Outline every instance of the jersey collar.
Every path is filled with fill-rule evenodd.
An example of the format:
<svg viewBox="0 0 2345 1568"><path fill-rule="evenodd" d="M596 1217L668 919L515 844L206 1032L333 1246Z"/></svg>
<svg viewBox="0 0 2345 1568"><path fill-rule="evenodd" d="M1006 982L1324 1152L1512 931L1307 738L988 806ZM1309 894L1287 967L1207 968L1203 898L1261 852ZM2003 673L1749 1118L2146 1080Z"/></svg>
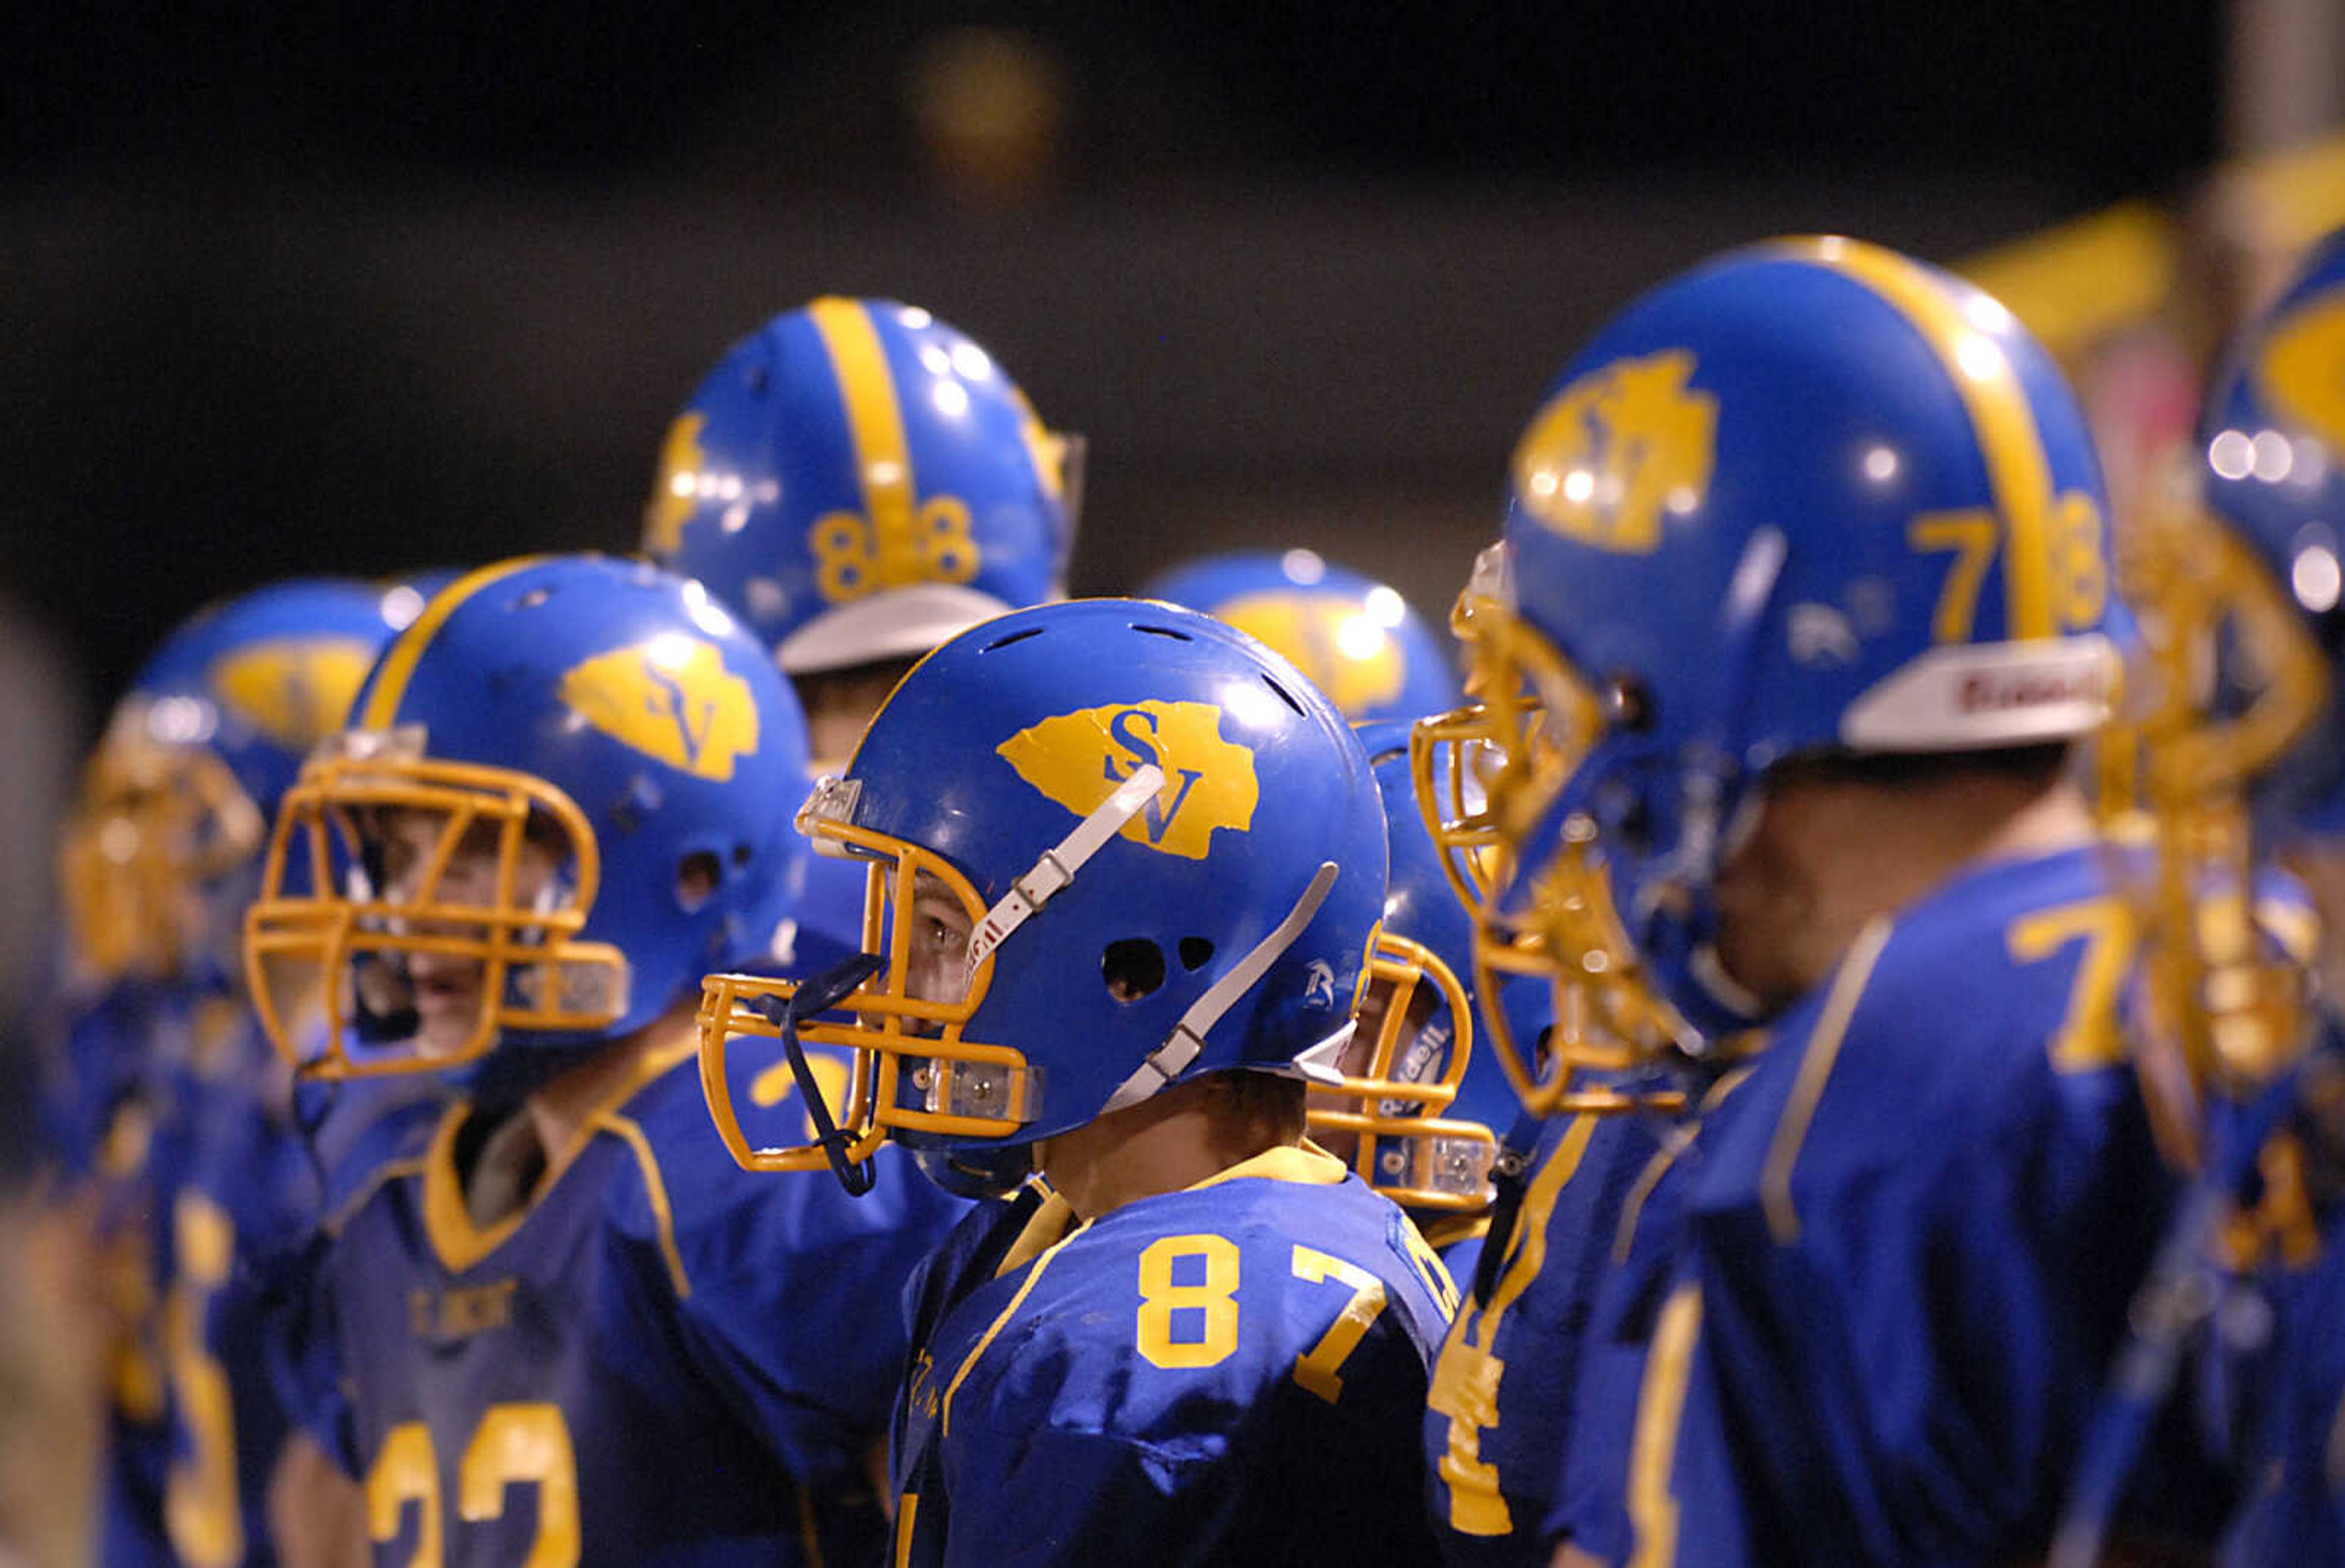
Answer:
<svg viewBox="0 0 2345 1568"><path fill-rule="evenodd" d="M487 1227L475 1227L466 1208L454 1153L460 1133L476 1108L469 1099L458 1099L444 1111L422 1158L422 1215L427 1239L442 1264L452 1273L462 1273L479 1264L513 1235L552 1190L604 1126L606 1114L618 1108L647 1084L697 1054L696 1036L689 1034L643 1051L634 1067L578 1118L575 1129L560 1150L548 1151L547 1165L526 1201Z"/></svg>

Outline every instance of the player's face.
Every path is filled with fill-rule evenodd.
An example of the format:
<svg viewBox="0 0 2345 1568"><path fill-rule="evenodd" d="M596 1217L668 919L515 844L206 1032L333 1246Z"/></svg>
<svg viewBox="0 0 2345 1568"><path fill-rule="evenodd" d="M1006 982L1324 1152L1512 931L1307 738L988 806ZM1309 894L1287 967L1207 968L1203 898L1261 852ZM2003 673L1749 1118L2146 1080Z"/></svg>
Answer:
<svg viewBox="0 0 2345 1568"><path fill-rule="evenodd" d="M1373 979L1362 995L1354 1032L1338 1060L1338 1069L1346 1076L1357 1077L1369 1070L1397 985L1390 979ZM1428 979L1415 987L1392 1054L1394 1063L1407 1060L1416 1037L1434 1012L1439 996ZM1357 1158L1359 1133L1347 1129L1318 1128L1312 1134L1314 1141L1348 1165ZM1333 1110L1361 1109L1357 1098L1314 1087L1306 1097L1312 1105Z"/></svg>
<svg viewBox="0 0 2345 1568"><path fill-rule="evenodd" d="M917 879L914 902L909 914L912 928L907 984L909 994L919 1000L947 1003L959 1002L967 994L969 980L967 956L973 925L967 910L943 882L924 872Z"/></svg>
<svg viewBox="0 0 2345 1568"><path fill-rule="evenodd" d="M1798 999L1828 974L1844 942L1838 912L1828 908L1827 881L1817 873L1846 847L1848 818L1837 804L1840 786L1826 779L1799 774L1771 784L1749 829L1730 848L1717 878L1718 956L1728 975L1772 1010Z"/></svg>
<svg viewBox="0 0 2345 1568"><path fill-rule="evenodd" d="M443 813L395 808L385 814L382 828L384 864L389 901L395 905L422 902L448 905L497 904L501 827L492 821L474 821L460 838L435 884L423 885L448 824ZM424 1055L451 1054L471 1041L488 1000L483 994L485 966L480 958L460 954L417 952L407 956L405 979L419 1022L416 1044ZM524 836L514 868L511 902L521 908L534 905L558 870L563 856L540 836ZM446 921L416 921L420 933L473 937L486 936L486 928ZM360 986L393 984L381 972L361 972ZM387 1011L392 997L371 998Z"/></svg>

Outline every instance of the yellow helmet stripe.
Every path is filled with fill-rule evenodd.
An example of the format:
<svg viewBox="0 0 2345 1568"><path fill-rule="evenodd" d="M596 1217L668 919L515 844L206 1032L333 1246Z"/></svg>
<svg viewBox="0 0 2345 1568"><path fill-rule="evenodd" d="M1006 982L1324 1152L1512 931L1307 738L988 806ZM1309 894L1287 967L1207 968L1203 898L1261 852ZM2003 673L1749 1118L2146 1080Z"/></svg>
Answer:
<svg viewBox="0 0 2345 1568"><path fill-rule="evenodd" d="M909 446L892 372L868 307L850 299L827 296L812 302L807 309L827 350L841 393L855 453L866 515L877 541L909 534L916 505Z"/></svg>
<svg viewBox="0 0 2345 1568"><path fill-rule="evenodd" d="M2055 503L2049 463L2032 405L2010 357L1988 329L1998 322L1975 322L1965 315L1964 304L1919 265L1884 248L1840 237L1820 237L1786 243L1784 252L1853 278L1891 304L1918 330L1944 366L1963 401L1985 462L1995 506L2004 523L2003 577L2005 593L2006 635L2014 640L2055 636L2050 550Z"/></svg>
<svg viewBox="0 0 2345 1568"><path fill-rule="evenodd" d="M436 633L461 606L490 585L549 558L541 554L514 558L475 570L442 589L392 644L382 659L377 679L354 727L370 731L390 727L418 662Z"/></svg>

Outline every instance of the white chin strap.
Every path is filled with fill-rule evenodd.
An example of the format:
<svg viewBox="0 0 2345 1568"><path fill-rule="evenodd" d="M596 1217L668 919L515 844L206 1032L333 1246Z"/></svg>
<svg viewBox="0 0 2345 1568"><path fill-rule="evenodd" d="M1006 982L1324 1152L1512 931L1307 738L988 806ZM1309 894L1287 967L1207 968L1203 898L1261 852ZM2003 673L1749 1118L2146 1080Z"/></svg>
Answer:
<svg viewBox="0 0 2345 1568"><path fill-rule="evenodd" d="M1009 890L988 912L972 933L966 956L967 974L973 978L980 964L1014 931L1072 881L1076 872L1154 797L1164 783L1164 774L1153 764L1140 767L1056 845L1046 851L1026 873L1013 880Z"/></svg>
<svg viewBox="0 0 2345 1568"><path fill-rule="evenodd" d="M1324 862L1285 918L1190 1007L1163 1042L1109 1098L1099 1114L1119 1110L1152 1096L1179 1077L1203 1051L1204 1037L1239 998L1259 982L1274 962L1295 941L1315 916L1338 877L1338 866L1332 862Z"/></svg>

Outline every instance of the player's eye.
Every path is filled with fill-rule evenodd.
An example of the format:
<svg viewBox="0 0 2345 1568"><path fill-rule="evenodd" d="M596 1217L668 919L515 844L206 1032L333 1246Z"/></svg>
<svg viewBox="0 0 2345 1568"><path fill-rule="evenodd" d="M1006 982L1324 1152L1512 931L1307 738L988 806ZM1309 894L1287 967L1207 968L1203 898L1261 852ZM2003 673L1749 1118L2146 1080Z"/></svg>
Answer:
<svg viewBox="0 0 2345 1568"><path fill-rule="evenodd" d="M419 864L419 856L414 847L400 836L392 835L383 841L381 851L382 874L387 891L405 890Z"/></svg>

